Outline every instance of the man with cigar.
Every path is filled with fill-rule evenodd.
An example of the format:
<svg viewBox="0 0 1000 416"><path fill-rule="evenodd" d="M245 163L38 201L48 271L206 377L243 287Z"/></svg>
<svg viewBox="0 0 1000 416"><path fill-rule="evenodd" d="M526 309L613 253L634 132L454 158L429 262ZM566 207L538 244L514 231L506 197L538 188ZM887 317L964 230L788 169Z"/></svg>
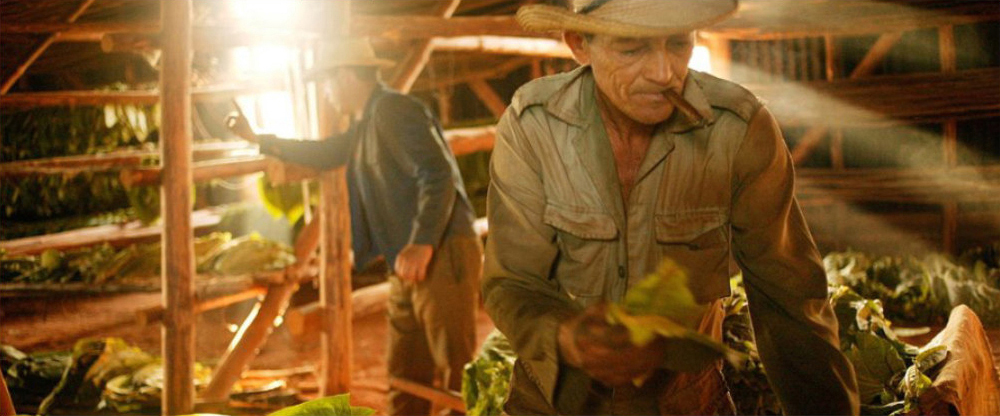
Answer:
<svg viewBox="0 0 1000 416"><path fill-rule="evenodd" d="M511 414L729 414L734 410L718 366L694 373L674 372L659 368L667 356L681 353L673 342L662 338L642 348L629 344L624 328L606 323L603 305L616 301L667 257L688 270L690 291L707 309L697 330L719 341L723 316L720 299L729 294L730 257L742 268L758 348L771 384L787 414L857 414L859 407L854 371L839 349L836 317L826 300L827 288L820 257L794 197L792 161L774 118L756 97L738 85L686 68L694 47L694 31L722 20L736 10L736 0L572 0L569 9L539 4L519 10L518 21L529 31L560 31L581 67L571 72L535 80L520 89L498 125L488 204L491 233L487 245L483 292L487 310L518 354L505 411ZM647 381L638 388L630 382L638 377Z"/></svg>
<svg viewBox="0 0 1000 416"><path fill-rule="evenodd" d="M378 70L394 63L377 57L367 39L350 39L323 45L312 75L326 81L326 94L340 113L352 117L348 132L319 141L289 140L254 133L243 115L231 115L226 123L237 135L259 144L263 153L323 170L347 165L352 229L352 241L355 265L361 266L382 255L395 272L390 277L388 375L431 386L438 372L446 388L460 391L463 368L475 352L475 312L478 305L477 291L482 264L482 247L472 228L474 217L453 155L444 140L441 128L428 109L413 98L388 89L379 81ZM430 402L391 387L389 391L389 415L429 415Z"/></svg>

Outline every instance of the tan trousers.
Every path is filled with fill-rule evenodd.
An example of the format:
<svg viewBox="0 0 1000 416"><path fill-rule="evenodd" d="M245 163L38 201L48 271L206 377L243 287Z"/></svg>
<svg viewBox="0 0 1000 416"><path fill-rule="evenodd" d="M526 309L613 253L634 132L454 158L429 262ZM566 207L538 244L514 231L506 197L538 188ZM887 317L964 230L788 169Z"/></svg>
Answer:
<svg viewBox="0 0 1000 416"><path fill-rule="evenodd" d="M476 345L476 315L483 249L476 236L453 236L445 239L433 256L425 281L414 284L405 282L395 276L390 276L390 295L388 312L389 326L389 350L388 369L390 377L406 379L430 386L434 385L435 375L440 375L443 387L456 391L461 391L463 368L474 357ZM423 399L389 388L389 415L429 415L430 403Z"/></svg>

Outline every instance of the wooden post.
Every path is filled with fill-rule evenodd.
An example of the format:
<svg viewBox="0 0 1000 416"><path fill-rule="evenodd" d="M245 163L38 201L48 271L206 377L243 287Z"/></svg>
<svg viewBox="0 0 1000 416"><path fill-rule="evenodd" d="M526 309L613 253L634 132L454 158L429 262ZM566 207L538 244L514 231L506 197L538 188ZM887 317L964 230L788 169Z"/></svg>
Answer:
<svg viewBox="0 0 1000 416"><path fill-rule="evenodd" d="M705 37L706 47L710 50L712 70L715 76L726 79L732 79L732 52L730 39L718 37Z"/></svg>
<svg viewBox="0 0 1000 416"><path fill-rule="evenodd" d="M446 87L436 88L434 95L438 105L438 116L440 121L443 126L447 126L451 124L452 118L451 119L452 110L451 102L453 95L451 89Z"/></svg>
<svg viewBox="0 0 1000 416"><path fill-rule="evenodd" d="M320 175L320 207L318 215L321 247L319 284L322 331L321 336L320 395L325 396L348 392L350 388L353 357L352 344L351 261L350 257L351 241L349 203L345 167L324 172ZM341 21L341 25L326 37L346 36L350 20L350 2L328 2L332 19ZM339 126L328 122L320 125L320 134L326 138L336 131ZM320 100L317 110L322 113L334 112L326 100Z"/></svg>
<svg viewBox="0 0 1000 416"><path fill-rule="evenodd" d="M959 211L958 202L946 202L942 208L942 248L944 252L954 254L958 251L956 245ZM947 25L939 28L939 48L942 73L953 74L957 71L957 57L953 25ZM958 165L957 145L957 120L949 120L943 124L943 145L942 152L946 169L952 169Z"/></svg>
<svg viewBox="0 0 1000 416"><path fill-rule="evenodd" d="M162 271L164 302L166 310L163 329L164 384L161 413L165 415L189 414L194 410L194 395L193 374L195 354L194 323L195 292L194 287L195 267L191 218L192 147L191 104L191 79L192 53L191 30L192 0L161 0L161 14L164 39L160 85L162 120L162 162L163 183L160 189L164 222Z"/></svg>

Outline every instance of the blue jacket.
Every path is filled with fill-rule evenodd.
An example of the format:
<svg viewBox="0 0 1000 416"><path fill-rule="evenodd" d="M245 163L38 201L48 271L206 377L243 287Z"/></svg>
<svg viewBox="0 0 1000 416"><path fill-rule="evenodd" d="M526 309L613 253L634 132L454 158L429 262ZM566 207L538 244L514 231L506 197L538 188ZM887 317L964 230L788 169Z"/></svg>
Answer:
<svg viewBox="0 0 1000 416"><path fill-rule="evenodd" d="M354 121L347 132L322 140L285 140L270 136L260 136L261 151L287 161L325 170L347 165L353 244L355 264L360 267L382 254L391 267L400 250L407 244L430 244L436 249L445 237L453 235L473 235L474 212L468 200L455 159L444 139L442 128L427 108L415 99L391 90L380 84L375 87L360 121Z"/></svg>

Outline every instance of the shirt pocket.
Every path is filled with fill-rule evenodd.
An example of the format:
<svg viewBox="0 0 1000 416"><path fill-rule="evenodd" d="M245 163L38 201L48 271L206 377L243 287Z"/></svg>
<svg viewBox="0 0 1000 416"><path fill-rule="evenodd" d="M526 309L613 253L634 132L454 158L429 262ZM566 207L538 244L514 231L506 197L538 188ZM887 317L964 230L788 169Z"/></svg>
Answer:
<svg viewBox="0 0 1000 416"><path fill-rule="evenodd" d="M655 215L655 235L661 256L670 258L686 269L689 275L689 285L698 302L706 302L729 294L729 224L724 210L720 208L701 208L693 210L666 212Z"/></svg>
<svg viewBox="0 0 1000 416"><path fill-rule="evenodd" d="M575 207L566 207L549 204L544 208L543 221L557 230L556 238L559 249L559 255L555 269L555 275L559 282L573 298L603 296L605 279L609 272L609 256L613 253L619 232L611 214Z"/></svg>

